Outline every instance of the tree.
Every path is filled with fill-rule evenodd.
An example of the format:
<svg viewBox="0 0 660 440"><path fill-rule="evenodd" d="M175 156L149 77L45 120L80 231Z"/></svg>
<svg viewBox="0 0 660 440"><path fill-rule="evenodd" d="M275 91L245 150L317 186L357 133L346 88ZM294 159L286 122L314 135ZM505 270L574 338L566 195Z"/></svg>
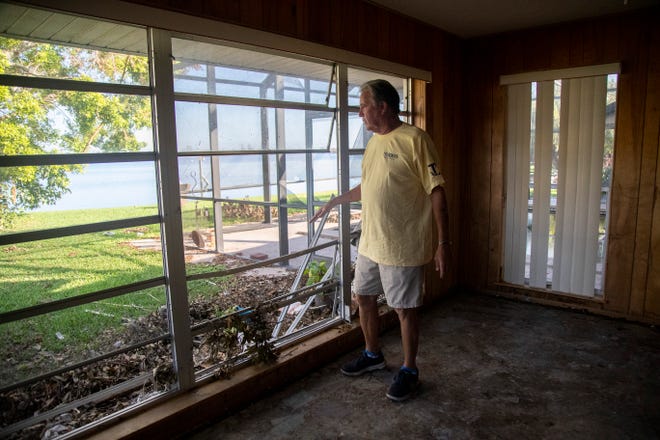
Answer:
<svg viewBox="0 0 660 440"><path fill-rule="evenodd" d="M138 151L145 146L135 137L136 131L151 125L150 99L140 96L0 86L0 156L31 155L50 153L77 153ZM0 37L0 73L24 76L73 79L83 81L96 81L125 84L148 84L148 60L144 57ZM17 215L44 205L55 203L64 194L69 192L69 174L83 172L84 166L74 164L69 165L12 167L0 167L0 230L11 226Z"/></svg>

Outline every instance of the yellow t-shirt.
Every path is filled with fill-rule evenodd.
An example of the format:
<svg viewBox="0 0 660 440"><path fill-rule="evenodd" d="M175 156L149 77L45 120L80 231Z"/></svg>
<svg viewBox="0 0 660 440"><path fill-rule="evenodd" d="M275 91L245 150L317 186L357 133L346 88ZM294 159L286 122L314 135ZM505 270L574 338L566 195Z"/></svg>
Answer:
<svg viewBox="0 0 660 440"><path fill-rule="evenodd" d="M438 170L438 155L430 136L422 130L408 124L404 123L396 129L384 135L375 134L369 141L363 158L361 188L362 210L362 230L359 247L359 253L378 263L397 266L419 266L429 261L433 256L431 191L437 186L444 184L444 179Z"/></svg>

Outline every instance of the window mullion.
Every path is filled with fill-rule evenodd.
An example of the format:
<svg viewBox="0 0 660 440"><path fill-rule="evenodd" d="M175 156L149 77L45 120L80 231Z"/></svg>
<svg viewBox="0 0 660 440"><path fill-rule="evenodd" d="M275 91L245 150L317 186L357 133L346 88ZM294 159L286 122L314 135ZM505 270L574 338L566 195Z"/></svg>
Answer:
<svg viewBox="0 0 660 440"><path fill-rule="evenodd" d="M161 187L161 210L164 219L161 225L164 249L163 253L171 331L173 340L174 361L180 388L187 389L192 387L194 379L189 309L186 281L183 235L181 213L179 206L179 181L176 136L173 69L171 56L172 50L171 37L168 32L151 28L150 39L152 46L152 78L154 86L154 96L156 139L155 145L159 156L159 180Z"/></svg>
<svg viewBox="0 0 660 440"><path fill-rule="evenodd" d="M350 191L349 135L348 131L349 125L348 86L348 67L343 64L337 64L337 107L339 111L337 128L338 144L338 174L340 193L344 193ZM343 297L343 306L340 313L343 319L350 320L351 289L350 282L351 260L350 237L350 204L346 203L340 208L339 228L341 263L341 271L340 275Z"/></svg>
<svg viewBox="0 0 660 440"><path fill-rule="evenodd" d="M323 104L303 103L299 102L287 101L280 99L276 100L263 98L251 98L224 96L216 95L184 93L179 92L175 94L176 101L189 102L195 102L213 104L234 105L256 107L261 107L282 109L320 111L325 112L332 111L332 108ZM278 87L279 92L283 94L284 88L281 84Z"/></svg>
<svg viewBox="0 0 660 440"><path fill-rule="evenodd" d="M118 94L135 95L149 95L151 91L148 86L125 84L106 83L68 79L49 78L22 76L6 74L0 74L0 85L11 87L35 88L68 91L88 92Z"/></svg>

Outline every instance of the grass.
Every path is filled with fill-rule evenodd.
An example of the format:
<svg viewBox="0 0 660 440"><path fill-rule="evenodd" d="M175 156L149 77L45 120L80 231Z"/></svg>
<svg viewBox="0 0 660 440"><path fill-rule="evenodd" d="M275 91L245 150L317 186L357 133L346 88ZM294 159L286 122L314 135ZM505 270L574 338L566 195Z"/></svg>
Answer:
<svg viewBox="0 0 660 440"><path fill-rule="evenodd" d="M161 225L153 224L137 228L124 229L30 242L0 247L0 312L10 311L163 276L163 260L161 251L140 249L130 245L135 240L148 238L159 239ZM111 328L119 328L131 320L154 311L166 304L165 287L157 287L30 318L0 325L3 336L0 346L0 355L19 355L16 348L28 349L34 347L49 352L97 350L100 344L99 336ZM101 209L78 211L38 212L21 217L12 232L67 226L155 214L155 207ZM197 296L217 292L217 286L197 282L194 290Z"/></svg>
<svg viewBox="0 0 660 440"><path fill-rule="evenodd" d="M0 312L7 312L163 276L163 257L160 250L140 249L131 245L132 241L149 238L160 239L160 225L156 223L146 226L21 243L0 247ZM165 287L158 287L95 302L10 323L0 323L0 355L6 361L13 357L12 366L18 358L30 359L36 350L62 357L56 353L77 354L84 357L86 352L103 350L100 336L126 325L130 320L144 316L166 305ZM157 213L156 206L29 213L19 218L13 229L3 233L23 232L152 215ZM188 288L191 297L203 297L217 293L225 280L212 279L190 282ZM196 215L194 202L183 206L182 214L186 232L199 227L212 227L212 217L206 218ZM206 269L199 267L187 267L188 274ZM329 193L318 195L320 200L329 200ZM224 217L223 222L241 221ZM199 208L212 205L200 202Z"/></svg>

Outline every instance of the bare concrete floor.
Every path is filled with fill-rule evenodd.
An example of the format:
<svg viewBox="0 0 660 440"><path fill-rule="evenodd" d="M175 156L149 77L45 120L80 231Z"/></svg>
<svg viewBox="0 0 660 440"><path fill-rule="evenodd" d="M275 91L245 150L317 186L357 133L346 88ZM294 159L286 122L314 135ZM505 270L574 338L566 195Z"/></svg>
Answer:
<svg viewBox="0 0 660 440"><path fill-rule="evenodd" d="M382 338L388 369L353 378L343 377L339 371L340 366L356 354L350 353L233 415L185 437L194 440L217 439L618 439L660 439L660 333L657 328L565 310L481 295L460 294L445 299L423 312L421 345L418 360L422 385L416 397L402 403L391 403L384 395L401 358L398 329L387 331Z"/></svg>

